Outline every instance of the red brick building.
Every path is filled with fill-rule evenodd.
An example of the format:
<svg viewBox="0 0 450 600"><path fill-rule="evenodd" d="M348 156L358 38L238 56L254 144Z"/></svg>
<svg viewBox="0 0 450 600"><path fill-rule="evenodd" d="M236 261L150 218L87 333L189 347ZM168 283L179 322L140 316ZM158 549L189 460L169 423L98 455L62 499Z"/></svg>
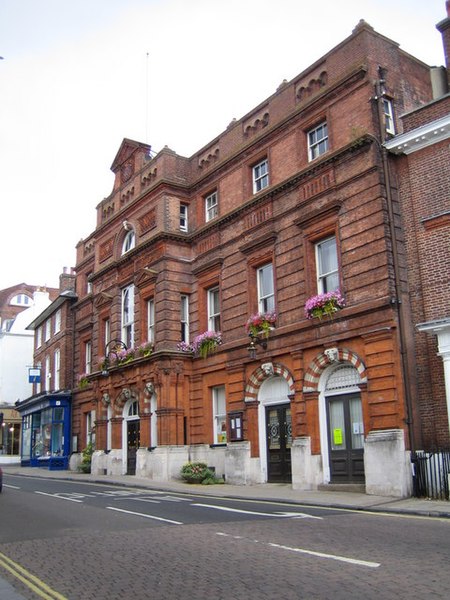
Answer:
<svg viewBox="0 0 450 600"><path fill-rule="evenodd" d="M74 362L75 376L84 379L73 395L73 432L80 451L95 438L92 472L127 473L158 479L178 477L181 465L190 460L203 460L231 482L244 484L268 481L291 481L294 487L310 489L326 483L363 484L368 493L402 496L411 493L410 450L421 435L414 376L415 364L409 343L414 334L407 284L405 241L401 228L399 199L391 180L384 142L402 129L400 116L432 102L430 68L361 21L348 38L256 107L188 159L166 147L154 156L149 146L125 138L111 166L116 178L111 194L97 206L97 229L77 246ZM221 333L220 343L206 358L183 351L206 331ZM343 297L332 316L306 318L305 303L316 307L337 289ZM245 326L251 315L276 312L276 320L264 335L249 336Z"/></svg>
<svg viewBox="0 0 450 600"><path fill-rule="evenodd" d="M436 26L442 34L446 66L433 70L433 81L435 92L433 101L406 113L401 117L403 133L390 140L386 146L394 157L392 161L398 187L408 261L408 276L413 319L418 331L413 342L417 361L418 415L421 425L421 439L417 440L417 448L431 451L450 448L449 428L450 400L450 305L449 300L450 278L450 142L450 2L446 1L447 17Z"/></svg>

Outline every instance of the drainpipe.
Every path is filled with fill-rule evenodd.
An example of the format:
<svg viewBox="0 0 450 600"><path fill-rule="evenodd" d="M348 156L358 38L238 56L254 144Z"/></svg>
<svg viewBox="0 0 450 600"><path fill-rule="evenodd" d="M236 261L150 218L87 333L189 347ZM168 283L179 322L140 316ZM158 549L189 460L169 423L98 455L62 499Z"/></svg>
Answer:
<svg viewBox="0 0 450 600"><path fill-rule="evenodd" d="M402 297L399 258L396 237L393 204L390 172L388 158L388 152L384 145L386 138L386 133L384 123L384 111L382 101L385 94L384 86L385 82L384 75L384 70L381 66L378 68L379 78L375 84L375 95L373 99L377 102L377 112L379 132L379 139L372 137L376 143L380 153L382 164L382 170L385 182L386 197L388 214L392 253L394 274L395 297L391 299L391 303L396 305L397 310L401 359L404 381L404 385L406 400L406 418L405 422L408 426L408 434L411 452L415 449L415 441L412 427L413 423L413 415L410 385L410 370L408 361L405 323L405 319L402 308Z"/></svg>

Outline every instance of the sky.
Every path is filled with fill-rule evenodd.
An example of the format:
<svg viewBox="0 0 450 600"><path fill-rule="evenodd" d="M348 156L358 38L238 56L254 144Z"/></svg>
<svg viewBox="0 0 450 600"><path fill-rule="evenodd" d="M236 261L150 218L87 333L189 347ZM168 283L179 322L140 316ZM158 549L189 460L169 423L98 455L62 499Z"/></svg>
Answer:
<svg viewBox="0 0 450 600"><path fill-rule="evenodd" d="M0 207L0 221L3 226L0 238L0 290L22 283L39 286L57 287L63 268L75 266L77 243L96 228L96 205L112 191L113 173L109 170L124 137L147 143L157 152L166 146L183 156L191 156L226 129L233 118L239 119L273 93L285 78L289 81L347 37L362 18L380 33L398 42L403 50L434 66L444 64L442 40L434 25L446 17L445 0L239 0L0 0Z"/></svg>

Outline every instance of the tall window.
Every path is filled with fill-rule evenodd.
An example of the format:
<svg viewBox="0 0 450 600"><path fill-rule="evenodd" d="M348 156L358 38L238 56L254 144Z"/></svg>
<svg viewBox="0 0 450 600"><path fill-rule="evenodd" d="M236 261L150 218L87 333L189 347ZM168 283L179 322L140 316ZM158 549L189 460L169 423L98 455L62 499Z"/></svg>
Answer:
<svg viewBox="0 0 450 600"><path fill-rule="evenodd" d="M45 357L45 391L47 391L51 390L51 375L50 360L50 356Z"/></svg>
<svg viewBox="0 0 450 600"><path fill-rule="evenodd" d="M268 264L261 267L257 271L258 297L258 308L259 312L264 312L273 311L275 308L274 285L273 272L273 268L272 264Z"/></svg>
<svg viewBox="0 0 450 600"><path fill-rule="evenodd" d="M269 160L265 159L253 167L253 193L256 193L269 186L269 174L268 161Z"/></svg>
<svg viewBox="0 0 450 600"><path fill-rule="evenodd" d="M180 206L180 215L179 219L180 223L179 227L181 231L186 232L188 231L188 206L185 204L181 203Z"/></svg>
<svg viewBox="0 0 450 600"><path fill-rule="evenodd" d="M59 390L61 386L60 385L60 366L61 362L60 357L60 351L61 350L57 349L54 354L54 388L55 390Z"/></svg>
<svg viewBox="0 0 450 600"><path fill-rule="evenodd" d="M323 154L328 150L328 136L327 123L325 122L318 126L308 132L308 149L309 161L313 160Z"/></svg>
<svg viewBox="0 0 450 600"><path fill-rule="evenodd" d="M317 273L318 289L319 293L324 293L333 291L339 288L339 281L338 262L336 238L333 236L322 241L316 244L316 257Z"/></svg>
<svg viewBox="0 0 450 600"><path fill-rule="evenodd" d="M86 445L92 442L92 445L95 449L95 426L96 414L95 410L87 413L86 416Z"/></svg>
<svg viewBox="0 0 450 600"><path fill-rule="evenodd" d="M41 347L42 343L42 327L38 327L36 331L36 348L37 348Z"/></svg>
<svg viewBox="0 0 450 600"><path fill-rule="evenodd" d="M395 135L395 129L393 113L393 108L392 101L387 98L383 98L382 101L383 110L385 122L385 130L387 134Z"/></svg>
<svg viewBox="0 0 450 600"><path fill-rule="evenodd" d="M213 417L213 444L223 444L227 442L226 421L226 407L225 386L217 386L212 389Z"/></svg>
<svg viewBox="0 0 450 600"><path fill-rule="evenodd" d="M155 341L155 303L153 298L147 301L147 341L154 343Z"/></svg>
<svg viewBox="0 0 450 600"><path fill-rule="evenodd" d="M85 342L84 346L85 368L85 373L89 375L92 371L92 344L89 340L88 342Z"/></svg>
<svg viewBox="0 0 450 600"><path fill-rule="evenodd" d="M50 340L51 334L51 319L49 318L45 323L45 341L46 341Z"/></svg>
<svg viewBox="0 0 450 600"><path fill-rule="evenodd" d="M208 289L207 294L208 318L208 330L213 331L220 332L220 310L219 291L219 287Z"/></svg>
<svg viewBox="0 0 450 600"><path fill-rule="evenodd" d="M58 309L56 313L55 312L54 331L55 334L59 332L61 329L61 309Z"/></svg>
<svg viewBox="0 0 450 600"><path fill-rule="evenodd" d="M122 290L122 340L127 346L129 348L133 347L134 339L134 286L130 286Z"/></svg>
<svg viewBox="0 0 450 600"><path fill-rule="evenodd" d="M131 231L128 231L124 239L122 247L122 255L126 253L135 247L135 234L134 230L129 230Z"/></svg>
<svg viewBox="0 0 450 600"><path fill-rule="evenodd" d="M180 295L180 314L181 336L181 341L189 344L189 299L187 295Z"/></svg>
<svg viewBox="0 0 450 600"><path fill-rule="evenodd" d="M108 318L103 320L103 339L104 347L105 349L108 343L109 343L111 338L110 327L110 319Z"/></svg>
<svg viewBox="0 0 450 600"><path fill-rule="evenodd" d="M218 195L216 191L206 196L205 201L205 218L207 222L213 219L218 216Z"/></svg>

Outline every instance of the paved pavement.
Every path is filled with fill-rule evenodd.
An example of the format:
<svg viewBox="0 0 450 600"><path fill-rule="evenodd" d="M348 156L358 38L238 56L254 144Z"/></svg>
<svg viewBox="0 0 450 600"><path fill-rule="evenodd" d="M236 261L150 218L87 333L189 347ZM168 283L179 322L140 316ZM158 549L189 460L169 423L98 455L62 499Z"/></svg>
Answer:
<svg viewBox="0 0 450 600"><path fill-rule="evenodd" d="M397 499L392 497L369 495L360 492L328 490L315 490L311 491L293 490L289 484L261 484L244 486L227 484L215 485L188 484L182 481L163 482L132 476L116 476L84 474L70 471L50 471L46 469L21 467L17 465L4 465L3 470L5 475L11 474L89 482L174 492L181 493L189 493L194 492L200 495L209 495L235 498L282 502L296 504L349 509L366 511L427 516L432 517L450 518L450 501L433 500L416 498Z"/></svg>
<svg viewBox="0 0 450 600"><path fill-rule="evenodd" d="M199 495L283 502L283 503L348 509L375 512L445 518L450 518L450 501L442 501L413 498L401 499L390 497L369 495L353 491L317 490L311 491L293 490L289 484L265 484L241 486L227 484L207 486L203 485L187 484L181 481L164 482L130 476L91 475L68 471L50 471L38 468L23 468L18 465L2 465L4 475L14 474L37 478L42 477L56 479L97 483L180 493L194 493ZM26 600L8 582L0 577L0 600Z"/></svg>

